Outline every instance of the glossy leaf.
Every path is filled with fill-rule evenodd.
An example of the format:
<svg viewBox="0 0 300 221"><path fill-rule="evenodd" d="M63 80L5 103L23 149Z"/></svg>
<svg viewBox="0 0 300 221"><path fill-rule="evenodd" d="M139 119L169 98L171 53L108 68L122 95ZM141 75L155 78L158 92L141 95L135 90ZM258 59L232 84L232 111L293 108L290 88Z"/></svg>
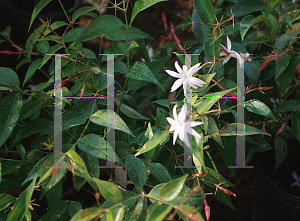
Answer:
<svg viewBox="0 0 300 221"><path fill-rule="evenodd" d="M97 185L101 193L101 194L107 201L115 203L119 203L122 202L122 194L118 187L114 184L114 183L102 180L96 179L98 178L93 178L94 181Z"/></svg>
<svg viewBox="0 0 300 221"><path fill-rule="evenodd" d="M294 112L292 115L292 126L295 137L300 141L300 112Z"/></svg>
<svg viewBox="0 0 300 221"><path fill-rule="evenodd" d="M119 41L134 40L143 39L147 38L153 40L153 38L148 34L136 28L131 26L127 27L124 26L116 30L105 34L105 38L112 41Z"/></svg>
<svg viewBox="0 0 300 221"><path fill-rule="evenodd" d="M162 204L156 203L157 204L153 204L149 207L147 216L146 221L160 221L164 220L164 219L168 214L171 211L172 207L172 206L166 204Z"/></svg>
<svg viewBox="0 0 300 221"><path fill-rule="evenodd" d="M213 33L209 33L206 37L204 43L204 47L205 55L207 59L207 60L212 62L219 57L220 51L220 39L219 37L216 41L214 38L214 37ZM212 72L214 72L213 70Z"/></svg>
<svg viewBox="0 0 300 221"><path fill-rule="evenodd" d="M162 100L157 100L150 103L155 103L165 107L169 107L170 105L170 101L167 99L160 99Z"/></svg>
<svg viewBox="0 0 300 221"><path fill-rule="evenodd" d="M109 221L121 221L123 220L124 212L124 207L122 206L119 206L112 208L105 212L106 220Z"/></svg>
<svg viewBox="0 0 300 221"><path fill-rule="evenodd" d="M31 183L19 196L14 205L14 206L13 210L9 213L7 218L6 221L11 221L22 220L26 213L29 209L29 206L32 194L33 193L36 181L36 176Z"/></svg>
<svg viewBox="0 0 300 221"><path fill-rule="evenodd" d="M15 93L5 96L0 102L0 113L1 111L0 118L0 148L4 143L10 136L18 120L21 111L22 105L22 98L20 94Z"/></svg>
<svg viewBox="0 0 300 221"><path fill-rule="evenodd" d="M300 100L294 99L288 99L290 100L286 100L281 103L277 111L277 112L281 112L283 113L288 112L295 111L300 109Z"/></svg>
<svg viewBox="0 0 300 221"><path fill-rule="evenodd" d="M169 139L169 131L163 130L154 134L153 137L148 140L139 151L134 155L136 156L140 155L153 149L159 145L160 145L165 142L165 140Z"/></svg>
<svg viewBox="0 0 300 221"><path fill-rule="evenodd" d="M181 205L180 208L182 209L177 211L178 215L185 221L192 220L201 221L205 221L205 220L202 216L199 210L196 209L188 205Z"/></svg>
<svg viewBox="0 0 300 221"><path fill-rule="evenodd" d="M264 9L264 5L263 1L259 0L254 0L250 1L239 1L232 7L232 11L234 15L234 16L238 17L250 14L254 12L259 11ZM227 12L230 13L230 12L231 11Z"/></svg>
<svg viewBox="0 0 300 221"><path fill-rule="evenodd" d="M36 100L32 100L34 99L27 101L22 107L22 108L18 121L21 121L31 116L36 112L41 109L42 105L42 103Z"/></svg>
<svg viewBox="0 0 300 221"><path fill-rule="evenodd" d="M69 208L68 207L68 212L72 218L77 212L78 212L82 210L82 204L80 202L76 201L70 201Z"/></svg>
<svg viewBox="0 0 300 221"><path fill-rule="evenodd" d="M238 135L241 136L245 136L259 134L263 134L268 136L272 136L270 134L256 128L251 126L240 123L232 123L228 125L228 126L225 130L220 133L220 136L234 136ZM239 129L238 131L236 130Z"/></svg>
<svg viewBox="0 0 300 221"><path fill-rule="evenodd" d="M161 190L160 193L161 198L166 201L170 201L175 199L179 194L181 191L183 187L187 177L188 177L188 174L185 175L181 177L168 182L169 183L164 184L164 185Z"/></svg>
<svg viewBox="0 0 300 221"><path fill-rule="evenodd" d="M197 13L202 21L207 25L212 26L215 24L215 19L214 14L215 16L215 10L210 0L194 0L194 5L197 12Z"/></svg>
<svg viewBox="0 0 300 221"><path fill-rule="evenodd" d="M98 8L99 7L82 6L84 7L81 7L75 11L72 15L72 20L76 18L78 19L80 16L92 11Z"/></svg>
<svg viewBox="0 0 300 221"><path fill-rule="evenodd" d="M258 85L257 84L259 80L260 76L259 68L260 70L261 65L258 61L254 60L244 63L245 74L254 85Z"/></svg>
<svg viewBox="0 0 300 221"><path fill-rule="evenodd" d="M98 125L105 126L118 130L122 131L131 135L134 136L126 124L120 116L116 113L111 110L108 110L104 109L98 111L92 115L90 116L90 120L94 123Z"/></svg>
<svg viewBox="0 0 300 221"><path fill-rule="evenodd" d="M130 221L141 220L141 217L144 210L144 204L148 203L146 202L148 201L142 198L138 198L136 203L134 207L128 211L125 215L125 217L124 221Z"/></svg>
<svg viewBox="0 0 300 221"><path fill-rule="evenodd" d="M247 110L251 112L255 113L259 115L269 117L273 119L273 120L277 122L277 120L276 118L268 106L259 100L255 99L251 99L253 100L246 101L244 105Z"/></svg>
<svg viewBox="0 0 300 221"><path fill-rule="evenodd" d="M139 187L143 187L146 184L147 180L147 169L145 165L141 159L135 157L134 155L130 154L126 156L126 170L130 179L135 185Z"/></svg>
<svg viewBox="0 0 300 221"><path fill-rule="evenodd" d="M36 173L37 177L40 173L40 178L38 184L38 185L48 177L52 175L52 172L54 168L58 167L64 159L64 156L61 156L59 160L56 162L54 162L54 155L52 155L46 159L43 164L41 170L41 172L37 171ZM39 167L36 167L35 170L39 169ZM31 179L29 177L25 179L29 179L27 180ZM29 175L32 176L33 176L33 174Z"/></svg>
<svg viewBox="0 0 300 221"><path fill-rule="evenodd" d="M101 209L98 207L91 207L83 210L81 210L74 215L70 221L88 221L92 220L101 215Z"/></svg>
<svg viewBox="0 0 300 221"><path fill-rule="evenodd" d="M137 0L134 5L132 12L130 24L132 24L132 23L134 19L137 15L138 13L142 11L159 2L164 1L166 0Z"/></svg>
<svg viewBox="0 0 300 221"><path fill-rule="evenodd" d="M63 200L53 207L49 209L49 210L46 214L41 217L40 221L55 221L59 220L59 218L63 217L66 210L67 210L68 204L68 200Z"/></svg>
<svg viewBox="0 0 300 221"><path fill-rule="evenodd" d="M276 63L276 68L275 79L276 79L282 74L284 70L288 67L291 56L290 54L283 54L283 55L279 57Z"/></svg>
<svg viewBox="0 0 300 221"><path fill-rule="evenodd" d="M42 0L38 2L34 8L34 9L32 13L30 22L28 30L28 33L30 29L32 24L34 21L39 12L48 4L53 0Z"/></svg>
<svg viewBox="0 0 300 221"><path fill-rule="evenodd" d="M252 15L248 15L244 17L240 23L240 33L242 40L243 41L246 34L250 28L251 26L255 24L266 20L266 17L263 15L259 15L261 16L256 17Z"/></svg>
<svg viewBox="0 0 300 221"><path fill-rule="evenodd" d="M100 34L111 32L118 29L122 27L123 25L122 21L118 18L112 15L104 15L100 16L94 20L89 24L81 35L80 34L79 40L82 41L89 39L89 40L94 38L99 37Z"/></svg>
<svg viewBox="0 0 300 221"><path fill-rule="evenodd" d="M171 181L171 176L167 170L162 164L158 163L151 163L149 167L151 174L161 183L166 183L170 181Z"/></svg>
<svg viewBox="0 0 300 221"><path fill-rule="evenodd" d="M0 211L5 209L11 204L16 201L16 198L13 196L7 193L1 193L0 196Z"/></svg>
<svg viewBox="0 0 300 221"><path fill-rule="evenodd" d="M152 72L147 65L141 62L137 61L132 68L129 74L125 75L126 77L137 80L144 81L148 81L157 85L164 91L164 87L161 84L156 78L153 74Z"/></svg>
<svg viewBox="0 0 300 221"><path fill-rule="evenodd" d="M288 147L286 142L281 136L277 136L274 143L275 145L275 157L276 163L274 169L276 169L282 164L285 159L287 155L287 147Z"/></svg>
<svg viewBox="0 0 300 221"><path fill-rule="evenodd" d="M43 61L39 67L39 69L43 67L52 56L54 54L59 50L63 48L63 46L59 44L55 45L53 45L47 52L44 56Z"/></svg>
<svg viewBox="0 0 300 221"><path fill-rule="evenodd" d="M2 85L8 87L15 88L19 88L20 84L19 78L16 72L13 70L9 68L4 67L0 67L0 85Z"/></svg>
<svg viewBox="0 0 300 221"><path fill-rule="evenodd" d="M122 112L127 116L131 118L135 119L150 120L146 117L145 117L132 108L120 102L118 97L116 97L115 101L117 106L118 106L120 111Z"/></svg>
<svg viewBox="0 0 300 221"><path fill-rule="evenodd" d="M79 139L78 145L77 145L79 149L89 154L98 158L111 161L116 162L123 164L122 160L115 154L116 155L107 155L107 149L111 152L109 153L114 153L114 151L110 144L100 136L95 134L89 134Z"/></svg>
<svg viewBox="0 0 300 221"><path fill-rule="evenodd" d="M67 154L68 158L71 168L69 168L73 174L84 178L88 180L89 181L93 181L88 172L83 160L82 159L74 150L70 150Z"/></svg>
<svg viewBox="0 0 300 221"><path fill-rule="evenodd" d="M22 87L24 87L25 83L31 78L41 64L42 64L43 58L37 58L39 59L35 59L30 65L27 70L24 81L23 82Z"/></svg>

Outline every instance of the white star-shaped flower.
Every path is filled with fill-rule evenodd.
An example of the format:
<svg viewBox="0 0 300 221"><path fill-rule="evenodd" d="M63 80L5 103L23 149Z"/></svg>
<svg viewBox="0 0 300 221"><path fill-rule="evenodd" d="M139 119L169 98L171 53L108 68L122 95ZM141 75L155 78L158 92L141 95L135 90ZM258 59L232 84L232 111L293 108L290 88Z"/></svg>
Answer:
<svg viewBox="0 0 300 221"><path fill-rule="evenodd" d="M244 57L243 59L236 51L231 50L231 42L229 38L228 37L227 35L227 48L223 45L222 44L219 46L223 47L219 50L221 50L220 55L221 56L226 56L226 57L223 62L223 65L228 62L231 57L238 59L240 65L242 65L244 61Z"/></svg>
<svg viewBox="0 0 300 221"><path fill-rule="evenodd" d="M171 125L169 131L174 131L173 138L173 144L174 146L178 135L179 135L179 139L184 142L186 146L191 147L190 141L189 141L187 133L188 133L198 138L202 138L201 137L192 127L197 126L203 124L202 122L195 122L197 121L191 122L190 120L186 120L187 106L185 105L184 104L178 116L176 111L177 105L174 105L173 109L173 113L174 119L173 119L169 117L166 118L167 120Z"/></svg>
<svg viewBox="0 0 300 221"><path fill-rule="evenodd" d="M296 172L294 170L292 174L293 178L297 181L293 183L289 186L298 186L300 189L300 176L298 177Z"/></svg>
<svg viewBox="0 0 300 221"><path fill-rule="evenodd" d="M188 69L186 65L182 65L184 66L181 68L176 60L175 65L176 70L177 68L178 73L175 72L170 70L165 70L168 74L172 76L172 77L179 78L179 79L175 81L171 89L171 93L172 92L176 90L182 85L183 85L184 93L185 98L187 94L187 85L189 85L193 88L197 89L197 86L201 87L205 84L207 84L205 82L197 78L191 76L201 69L200 64L202 63L199 63L193 66L189 69Z"/></svg>

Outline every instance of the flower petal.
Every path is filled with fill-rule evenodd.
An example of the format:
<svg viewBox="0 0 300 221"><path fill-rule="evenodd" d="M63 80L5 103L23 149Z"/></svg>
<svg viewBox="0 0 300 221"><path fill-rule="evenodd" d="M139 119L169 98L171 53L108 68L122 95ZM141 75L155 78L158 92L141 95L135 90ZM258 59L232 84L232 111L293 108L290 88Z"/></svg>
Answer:
<svg viewBox="0 0 300 221"><path fill-rule="evenodd" d="M182 76L176 72L169 70L164 70L171 76L177 78L181 78Z"/></svg>
<svg viewBox="0 0 300 221"><path fill-rule="evenodd" d="M191 77L191 83L196 85L200 87L201 87L206 84L205 82L197 78L193 77Z"/></svg>
<svg viewBox="0 0 300 221"><path fill-rule="evenodd" d="M177 61L175 63L175 67L179 74L183 74L183 71L179 65Z"/></svg>
<svg viewBox="0 0 300 221"><path fill-rule="evenodd" d="M223 62L223 65L227 63L231 57L231 55L228 55Z"/></svg>
<svg viewBox="0 0 300 221"><path fill-rule="evenodd" d="M181 109L180 113L178 115L178 122L182 124L184 123L186 119L187 108L188 107L184 104Z"/></svg>
<svg viewBox="0 0 300 221"><path fill-rule="evenodd" d="M178 79L176 80L171 88L171 92L172 92L178 89L183 83L185 79L183 78Z"/></svg>
<svg viewBox="0 0 300 221"><path fill-rule="evenodd" d="M179 130L178 129L174 131L173 138L173 144L174 146L179 133Z"/></svg>
<svg viewBox="0 0 300 221"><path fill-rule="evenodd" d="M190 121L191 127L194 127L199 125L202 125L204 123L197 121L192 121L191 123Z"/></svg>
<svg viewBox="0 0 300 221"><path fill-rule="evenodd" d="M228 36L227 37L227 47L228 51L231 51L231 42Z"/></svg>
<svg viewBox="0 0 300 221"><path fill-rule="evenodd" d="M169 123L173 126L178 126L179 125L178 122L173 119L169 117L166 118Z"/></svg>
<svg viewBox="0 0 300 221"><path fill-rule="evenodd" d="M183 72L186 73L188 72L188 69L186 65L183 65Z"/></svg>
<svg viewBox="0 0 300 221"><path fill-rule="evenodd" d="M177 123L178 121L177 112L176 111L177 105L178 104L174 105L173 109L173 113L174 119Z"/></svg>

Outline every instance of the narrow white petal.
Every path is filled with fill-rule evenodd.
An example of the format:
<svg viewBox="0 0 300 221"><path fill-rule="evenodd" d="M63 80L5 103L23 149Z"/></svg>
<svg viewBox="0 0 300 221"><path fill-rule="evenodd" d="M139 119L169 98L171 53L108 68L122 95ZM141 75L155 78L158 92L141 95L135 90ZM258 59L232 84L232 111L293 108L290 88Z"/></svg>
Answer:
<svg viewBox="0 0 300 221"><path fill-rule="evenodd" d="M179 131L179 136L180 140L184 142L184 140L187 136L187 135L184 129L186 128L182 127L181 127Z"/></svg>
<svg viewBox="0 0 300 221"><path fill-rule="evenodd" d="M179 130L175 130L173 136L173 144L174 146L179 132Z"/></svg>
<svg viewBox="0 0 300 221"><path fill-rule="evenodd" d="M177 61L175 63L175 67L178 72L178 73L182 74L183 72L183 71L179 65Z"/></svg>
<svg viewBox="0 0 300 221"><path fill-rule="evenodd" d="M188 69L186 65L183 65L183 72L186 73L187 73Z"/></svg>
<svg viewBox="0 0 300 221"><path fill-rule="evenodd" d="M192 121L191 123L190 121L191 127L193 127L203 124L202 122L196 121Z"/></svg>
<svg viewBox="0 0 300 221"><path fill-rule="evenodd" d="M191 131L192 133L190 134L200 139L201 137L199 133L193 129L191 129Z"/></svg>
<svg viewBox="0 0 300 221"><path fill-rule="evenodd" d="M181 75L173 71L169 70L164 70L171 76L177 78L181 78Z"/></svg>
<svg viewBox="0 0 300 221"><path fill-rule="evenodd" d="M231 49L231 42L228 36L227 37L227 48L229 52Z"/></svg>
<svg viewBox="0 0 300 221"><path fill-rule="evenodd" d="M221 51L220 54L220 56L228 56L226 55L228 54L223 51Z"/></svg>
<svg viewBox="0 0 300 221"><path fill-rule="evenodd" d="M166 118L169 123L173 126L173 125L176 126L179 124L173 119L169 117Z"/></svg>
<svg viewBox="0 0 300 221"><path fill-rule="evenodd" d="M220 44L221 47L226 51L228 51L226 47L224 45Z"/></svg>
<svg viewBox="0 0 300 221"><path fill-rule="evenodd" d="M184 143L185 143L187 147L191 147L190 140L189 142L189 137L187 135L185 139L184 138Z"/></svg>
<svg viewBox="0 0 300 221"><path fill-rule="evenodd" d="M231 57L232 56L228 55L223 62L223 65L227 63Z"/></svg>
<svg viewBox="0 0 300 221"><path fill-rule="evenodd" d="M171 92L172 92L178 89L183 83L185 79L183 78L179 78L181 79L177 79L174 83L171 88Z"/></svg>
<svg viewBox="0 0 300 221"><path fill-rule="evenodd" d="M201 87L206 84L205 82L197 78L193 77L191 77L191 83L196 85L200 87Z"/></svg>
<svg viewBox="0 0 300 221"><path fill-rule="evenodd" d="M181 109L180 113L178 115L178 122L182 123L181 124L185 122L186 118L187 108L188 107L184 104Z"/></svg>

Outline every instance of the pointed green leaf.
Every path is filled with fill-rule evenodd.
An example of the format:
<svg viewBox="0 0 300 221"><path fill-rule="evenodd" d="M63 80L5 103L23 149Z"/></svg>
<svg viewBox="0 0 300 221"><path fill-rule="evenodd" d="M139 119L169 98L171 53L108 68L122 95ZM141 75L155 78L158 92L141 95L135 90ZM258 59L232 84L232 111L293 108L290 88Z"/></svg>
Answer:
<svg viewBox="0 0 300 221"><path fill-rule="evenodd" d="M81 210L74 215L70 221L88 221L92 220L101 215L102 211L102 209L98 207L90 207L90 208L82 210Z"/></svg>
<svg viewBox="0 0 300 221"><path fill-rule="evenodd" d="M157 3L163 1L167 1L165 0L137 0L134 5L132 12L130 24L132 24L132 23L134 19L137 15L140 12L144 10Z"/></svg>
<svg viewBox="0 0 300 221"><path fill-rule="evenodd" d="M13 196L7 193L3 193L1 194L0 195L0 211L5 209L11 204L16 201L16 198Z"/></svg>
<svg viewBox="0 0 300 221"><path fill-rule="evenodd" d="M9 68L4 67L0 67L0 85L1 85L13 88L19 88L20 84L20 81L18 76L16 72L13 70Z"/></svg>
<svg viewBox="0 0 300 221"><path fill-rule="evenodd" d="M32 14L28 30L29 33L32 24L38 14L46 5L52 1L53 0L42 0L38 2L33 11Z"/></svg>
<svg viewBox="0 0 300 221"><path fill-rule="evenodd" d="M291 56L290 54L284 54L278 58L276 64L276 68L275 79L276 79L282 74L284 70L288 67Z"/></svg>
<svg viewBox="0 0 300 221"><path fill-rule="evenodd" d="M113 183L111 182L100 180L96 178L93 178L94 181L97 185L102 195L107 201L111 202L118 203L122 202L122 194L118 187Z"/></svg>
<svg viewBox="0 0 300 221"><path fill-rule="evenodd" d="M268 136L272 136L269 133L262 131L254 127L240 123L232 123L228 125L228 126L221 134L220 132L220 136L237 136L235 135L241 136L245 136L259 134L263 134Z"/></svg>
<svg viewBox="0 0 300 221"><path fill-rule="evenodd" d="M206 25L213 26L215 23L215 19L214 14L215 16L215 10L210 0L196 0L192 1L194 2L195 9L200 18Z"/></svg>
<svg viewBox="0 0 300 221"><path fill-rule="evenodd" d="M128 174L129 177L134 184L139 187L143 187L147 181L147 169L145 165L141 159L135 157L134 155L130 154L126 156L126 170Z"/></svg>
<svg viewBox="0 0 300 221"><path fill-rule="evenodd" d="M24 87L25 83L31 78L41 64L42 64L43 58L39 58L35 60L30 64L30 65L27 70L27 72L25 76L25 78L23 82L22 87Z"/></svg>
<svg viewBox="0 0 300 221"><path fill-rule="evenodd" d="M74 168L68 168L73 174L84 178L90 181L93 181L89 174L83 160L82 159L74 150L70 150L67 154L70 165L71 164L70 166Z"/></svg>
<svg viewBox="0 0 300 221"><path fill-rule="evenodd" d="M56 221L60 219L58 218L64 217L64 214L67 209L68 205L68 200L63 200L54 206L50 208L48 212L44 215L41 217L40 221Z"/></svg>
<svg viewBox="0 0 300 221"><path fill-rule="evenodd" d="M171 181L171 176L168 171L162 164L158 163L151 163L149 167L151 174L161 183L166 183L170 181Z"/></svg>
<svg viewBox="0 0 300 221"><path fill-rule="evenodd" d="M181 205L180 208L182 209L177 211L177 212L180 217L185 221L193 220L204 221L206 220L202 217L202 216L200 211L188 205ZM192 217L194 218L191 218Z"/></svg>
<svg viewBox="0 0 300 221"><path fill-rule="evenodd" d="M5 96L0 102L0 147L1 147L11 134L18 120L21 111L22 105L22 98L20 94L15 93Z"/></svg>
<svg viewBox="0 0 300 221"><path fill-rule="evenodd" d="M282 164L285 159L287 155L287 149L288 147L286 142L281 136L277 136L274 143L275 145L275 156L276 164L274 168L275 169L276 169Z"/></svg>
<svg viewBox="0 0 300 221"><path fill-rule="evenodd" d="M243 41L246 34L250 28L251 26L255 24L266 20L266 17L263 15L259 15L261 16L256 17L252 15L248 15L243 18L243 19L240 23L240 33L242 40Z"/></svg>
<svg viewBox="0 0 300 221"><path fill-rule="evenodd" d="M161 204L157 203L151 205L148 210L146 221L160 221L164 220L164 219L172 209L172 206L165 204L159 205Z"/></svg>
<svg viewBox="0 0 300 221"><path fill-rule="evenodd" d="M169 131L163 130L154 134L153 137L148 140L139 151L134 155L136 156L140 155L153 149L159 145L160 145L165 142L165 140L169 139Z"/></svg>
<svg viewBox="0 0 300 221"><path fill-rule="evenodd" d="M300 109L300 100L294 99L288 99L290 100L286 100L281 103L277 111L279 114L279 112L283 113L287 112L296 111Z"/></svg>
<svg viewBox="0 0 300 221"><path fill-rule="evenodd" d="M170 201L175 199L178 196L182 189L184 185L185 181L188 176L188 174L185 175L181 177L168 182L169 183L164 184L164 185L161 190L160 193L161 198L166 201Z"/></svg>
<svg viewBox="0 0 300 221"><path fill-rule="evenodd" d="M246 101L244 105L247 110L262 116L270 117L271 118L275 121L277 122L277 120L276 118L268 106L259 100L255 99L251 99L253 100Z"/></svg>
<svg viewBox="0 0 300 221"><path fill-rule="evenodd" d="M125 76L132 79L143 81L148 81L153 83L157 85L164 91L164 88L156 78L152 72L147 65L141 62L137 61L132 68L130 73L126 75Z"/></svg>
<svg viewBox="0 0 300 221"><path fill-rule="evenodd" d="M47 62L52 56L54 54L59 50L63 48L63 46L59 44L55 45L53 45L47 52L44 56L43 61L39 67L39 69L43 67L43 65L47 63Z"/></svg>
<svg viewBox="0 0 300 221"><path fill-rule="evenodd" d="M104 110L102 110L97 111L97 112L90 116L90 120L94 123L98 125L110 127L110 128L122 131L131 135L134 136L133 134L128 127L121 117L116 113L111 110L102 109Z"/></svg>
<svg viewBox="0 0 300 221"><path fill-rule="evenodd" d="M294 112L292 115L292 126L295 137L300 141L300 112Z"/></svg>
<svg viewBox="0 0 300 221"><path fill-rule="evenodd" d="M132 108L120 102L118 97L116 97L115 102L116 100L116 105L119 107L120 111L124 113L127 116L134 119L140 119L149 121L147 120L150 120L146 117L145 117Z"/></svg>

